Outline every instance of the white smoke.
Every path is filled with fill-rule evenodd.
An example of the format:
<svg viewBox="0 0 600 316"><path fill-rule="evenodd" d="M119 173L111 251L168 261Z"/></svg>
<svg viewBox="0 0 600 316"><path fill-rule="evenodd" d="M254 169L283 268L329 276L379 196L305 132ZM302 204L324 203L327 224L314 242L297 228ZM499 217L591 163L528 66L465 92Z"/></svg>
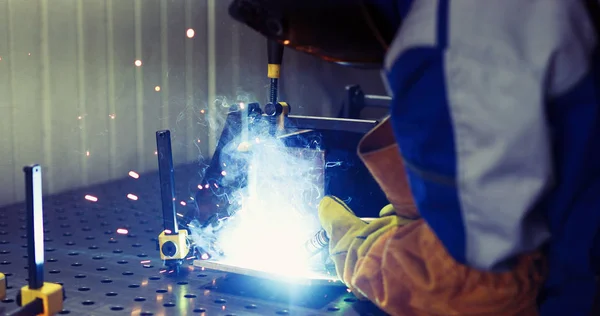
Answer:
<svg viewBox="0 0 600 316"><path fill-rule="evenodd" d="M208 252L213 260L221 261L251 269L281 274L296 275L313 271L312 264L304 249L304 243L314 235L320 228L317 216L317 204L323 196L324 186L324 153L314 144L298 147L287 147L283 138L270 135L267 128L258 134L244 132L222 150L221 155L234 163L222 163L222 183L226 183L231 188L235 188L241 173L247 173L246 185L226 194L231 216L218 224L200 228L202 224L195 221L189 225L193 242ZM243 122L244 129L253 123Z"/></svg>

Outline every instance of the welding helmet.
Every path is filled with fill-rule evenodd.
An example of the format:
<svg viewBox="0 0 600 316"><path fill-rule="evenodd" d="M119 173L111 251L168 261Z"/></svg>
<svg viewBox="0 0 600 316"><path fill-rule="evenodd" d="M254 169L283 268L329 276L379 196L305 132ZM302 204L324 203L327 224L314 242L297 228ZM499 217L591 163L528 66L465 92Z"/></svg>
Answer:
<svg viewBox="0 0 600 316"><path fill-rule="evenodd" d="M367 66L381 67L385 54L400 24L400 18L397 10L389 9L398 1L372 0L234 0L229 9L229 13L234 19L247 25L270 39L274 39L291 48L317 56L325 60L353 66Z"/></svg>

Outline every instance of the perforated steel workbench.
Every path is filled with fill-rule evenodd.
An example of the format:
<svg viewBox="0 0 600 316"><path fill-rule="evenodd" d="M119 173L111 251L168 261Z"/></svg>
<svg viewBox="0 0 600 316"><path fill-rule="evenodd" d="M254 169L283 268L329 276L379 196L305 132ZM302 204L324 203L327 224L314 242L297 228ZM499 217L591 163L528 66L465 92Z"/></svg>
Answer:
<svg viewBox="0 0 600 316"><path fill-rule="evenodd" d="M137 179L130 178L50 197L44 199L45 237L45 281L63 283L67 297L61 314L82 315L316 315L324 314L339 315L384 315L369 303L359 302L342 287L310 287L281 284L271 281L194 268L191 260L183 264L181 275L165 272L156 247L156 239L161 230L160 194L157 174L146 174ZM26 284L27 246L24 205L20 204L0 209L0 271L6 274L9 286L7 299L0 303L0 314L8 313L17 307L14 299L19 288ZM185 167L176 170L177 194L187 191L188 177L195 172ZM87 194L97 197L98 201L92 202L83 198ZM128 193L136 195L138 200L127 199ZM119 228L128 230L127 234L116 233Z"/></svg>

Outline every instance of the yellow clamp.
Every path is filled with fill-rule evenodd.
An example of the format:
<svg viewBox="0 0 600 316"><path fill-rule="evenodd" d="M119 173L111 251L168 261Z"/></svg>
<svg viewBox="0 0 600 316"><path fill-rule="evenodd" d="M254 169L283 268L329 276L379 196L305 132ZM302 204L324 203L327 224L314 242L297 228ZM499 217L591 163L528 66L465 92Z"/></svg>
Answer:
<svg viewBox="0 0 600 316"><path fill-rule="evenodd" d="M179 230L177 234L167 235L164 231L158 236L159 242L159 247L161 259L162 260L184 259L188 254L190 249L190 245L188 239L188 235L186 230Z"/></svg>
<svg viewBox="0 0 600 316"><path fill-rule="evenodd" d="M279 79L280 77L280 65L278 64L268 64L268 78Z"/></svg>
<svg viewBox="0 0 600 316"><path fill-rule="evenodd" d="M6 297L7 283L6 276L2 273L0 273L0 300L4 300Z"/></svg>
<svg viewBox="0 0 600 316"><path fill-rule="evenodd" d="M27 286L22 287L20 291L21 297L20 306L24 306L38 298L43 301L44 312L38 315L48 316L56 314L63 310L63 303L64 299L63 294L63 289L60 284L44 282L42 287L38 289L31 289Z"/></svg>
<svg viewBox="0 0 600 316"><path fill-rule="evenodd" d="M285 102L278 102L282 107L282 111L278 118L277 119L277 130L281 131L285 130L285 118L290 112L290 106Z"/></svg>
<svg viewBox="0 0 600 316"><path fill-rule="evenodd" d="M290 112L290 107L287 102L278 102L282 107L282 113L280 114L284 115L288 115Z"/></svg>

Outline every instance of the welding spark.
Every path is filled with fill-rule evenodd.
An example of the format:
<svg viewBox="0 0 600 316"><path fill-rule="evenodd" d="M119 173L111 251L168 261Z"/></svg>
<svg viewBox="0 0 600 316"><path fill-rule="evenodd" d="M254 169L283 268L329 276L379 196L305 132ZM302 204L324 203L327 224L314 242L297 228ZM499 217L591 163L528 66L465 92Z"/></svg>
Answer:
<svg viewBox="0 0 600 316"><path fill-rule="evenodd" d="M176 215L180 217L184 217L183 214L179 213L176 213Z"/></svg>
<svg viewBox="0 0 600 316"><path fill-rule="evenodd" d="M134 63L134 65L138 67L142 66L142 61L140 60L135 60Z"/></svg>
<svg viewBox="0 0 600 316"><path fill-rule="evenodd" d="M240 102L239 105L240 109L244 109L245 108L245 104L242 102Z"/></svg>
<svg viewBox="0 0 600 316"><path fill-rule="evenodd" d="M146 260L139 262L142 264L146 264L151 262L151 260Z"/></svg>
<svg viewBox="0 0 600 316"><path fill-rule="evenodd" d="M86 156L90 157L88 156L90 156L90 151L86 151Z"/></svg>
<svg viewBox="0 0 600 316"><path fill-rule="evenodd" d="M203 109L199 112L202 114L206 113L205 112L205 110Z"/></svg>
<svg viewBox="0 0 600 316"><path fill-rule="evenodd" d="M132 194L127 194L127 198L131 199L129 200L134 200L134 201L138 200L138 197L136 195Z"/></svg>
<svg viewBox="0 0 600 316"><path fill-rule="evenodd" d="M326 162L325 167L327 168L338 167L342 165L342 162L341 161L338 161L334 162Z"/></svg>
<svg viewBox="0 0 600 316"><path fill-rule="evenodd" d="M227 174L227 172L226 171L222 171L221 174L222 176L226 176Z"/></svg>
<svg viewBox="0 0 600 316"><path fill-rule="evenodd" d="M243 141L238 145L237 150L239 152L248 152L250 150L251 146L248 142Z"/></svg>
<svg viewBox="0 0 600 316"><path fill-rule="evenodd" d="M117 228L117 233L119 234L126 235L128 234L128 230L123 228L119 228L118 230Z"/></svg>
<svg viewBox="0 0 600 316"><path fill-rule="evenodd" d="M115 119L116 117L116 115L115 114L111 114L108 116L112 119Z"/></svg>
<svg viewBox="0 0 600 316"><path fill-rule="evenodd" d="M203 260L205 260L209 259L209 255L207 253L203 253L201 256L202 261Z"/></svg>
<svg viewBox="0 0 600 316"><path fill-rule="evenodd" d="M191 260L196 258L196 256L193 256L186 258L186 260Z"/></svg>
<svg viewBox="0 0 600 316"><path fill-rule="evenodd" d="M154 155L157 155L157 151L154 151Z"/></svg>
<svg viewBox="0 0 600 316"><path fill-rule="evenodd" d="M182 206L186 206L187 205L185 201L180 201L180 203Z"/></svg>
<svg viewBox="0 0 600 316"><path fill-rule="evenodd" d="M209 188L209 184L206 184L205 187L205 189L208 189Z"/></svg>
<svg viewBox="0 0 600 316"><path fill-rule="evenodd" d="M140 177L139 174L134 171L131 171L127 174L131 177L135 179L138 179Z"/></svg>
<svg viewBox="0 0 600 316"><path fill-rule="evenodd" d="M170 234L173 232L170 230L166 229L164 230L165 234Z"/></svg>
<svg viewBox="0 0 600 316"><path fill-rule="evenodd" d="M199 190L202 190L203 188L204 187L200 184L197 186Z"/></svg>
<svg viewBox="0 0 600 316"><path fill-rule="evenodd" d="M85 195L85 197L84 198L89 201L93 202L97 202L98 200L98 198L94 196L90 195Z"/></svg>
<svg viewBox="0 0 600 316"><path fill-rule="evenodd" d="M163 273L167 271L168 270L160 270L159 273Z"/></svg>
<svg viewBox="0 0 600 316"><path fill-rule="evenodd" d="M154 89L156 92L160 92L161 91L161 87L159 86L155 86Z"/></svg>
<svg viewBox="0 0 600 316"><path fill-rule="evenodd" d="M188 30L187 28L186 35L189 38L193 38L195 35L195 30L191 28L189 28Z"/></svg>

